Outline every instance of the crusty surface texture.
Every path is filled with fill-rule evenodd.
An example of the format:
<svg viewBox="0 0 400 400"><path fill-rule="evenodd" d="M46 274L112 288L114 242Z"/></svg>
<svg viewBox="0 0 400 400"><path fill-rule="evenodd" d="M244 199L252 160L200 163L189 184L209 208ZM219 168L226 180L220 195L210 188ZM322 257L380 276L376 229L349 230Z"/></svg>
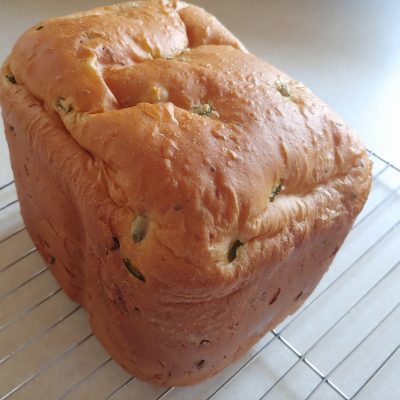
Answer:
<svg viewBox="0 0 400 400"><path fill-rule="evenodd" d="M244 353L251 345L301 305L326 271L365 202L370 189L371 165L363 146L351 130L305 86L247 52L240 42L203 9L178 1L140 1L102 8L41 22L30 29L20 38L3 66L0 81L0 99L23 218L32 237L47 264L69 296L87 308L95 334L113 357L127 370L141 379L161 385L189 385L210 377Z"/></svg>

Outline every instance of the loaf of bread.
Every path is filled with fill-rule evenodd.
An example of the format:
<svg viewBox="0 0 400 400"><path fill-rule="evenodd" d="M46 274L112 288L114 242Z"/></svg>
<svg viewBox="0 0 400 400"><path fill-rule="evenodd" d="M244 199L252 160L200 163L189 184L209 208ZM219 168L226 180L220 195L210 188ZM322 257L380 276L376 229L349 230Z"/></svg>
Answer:
<svg viewBox="0 0 400 400"><path fill-rule="evenodd" d="M69 296L86 308L95 334L114 359L139 379L162 385L189 385L210 377L243 354L270 329L299 308L326 271L367 199L371 180L371 165L365 150L356 135L306 87L250 53L225 27L202 9L180 1L156 0L113 5L45 21L24 32L3 65L0 80L0 100L22 216L34 242L49 268Z"/></svg>

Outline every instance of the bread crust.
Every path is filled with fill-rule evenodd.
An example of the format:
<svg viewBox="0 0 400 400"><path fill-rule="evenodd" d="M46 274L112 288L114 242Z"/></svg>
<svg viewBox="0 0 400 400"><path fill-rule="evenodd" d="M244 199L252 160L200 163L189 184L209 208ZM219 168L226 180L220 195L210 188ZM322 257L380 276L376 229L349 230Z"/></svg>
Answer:
<svg viewBox="0 0 400 400"><path fill-rule="evenodd" d="M101 8L43 22L28 30L18 41L3 66L0 81L0 99L22 216L37 248L68 295L88 310L93 330L110 354L129 372L146 381L162 385L189 385L211 377L246 351L258 339L301 305L323 276L368 197L371 179L371 164L359 139L338 117L305 86L247 52L240 42L203 9L177 1L141 1Z"/></svg>

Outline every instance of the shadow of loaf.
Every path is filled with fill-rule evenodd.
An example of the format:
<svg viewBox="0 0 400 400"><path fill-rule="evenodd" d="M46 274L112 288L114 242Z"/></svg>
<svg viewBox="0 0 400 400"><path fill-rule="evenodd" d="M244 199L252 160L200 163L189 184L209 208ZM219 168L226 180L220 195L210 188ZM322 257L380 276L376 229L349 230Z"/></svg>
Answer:
<svg viewBox="0 0 400 400"><path fill-rule="evenodd" d="M237 39L204 10L178 1L137 1L48 20L33 27L20 38L2 68L0 80L0 99L22 215L31 236L48 266L68 295L87 309L94 332L115 360L136 377L161 385L189 385L210 377L247 351L261 337L301 305L323 276L364 204L370 188L370 162L360 140L309 89L247 52Z"/></svg>

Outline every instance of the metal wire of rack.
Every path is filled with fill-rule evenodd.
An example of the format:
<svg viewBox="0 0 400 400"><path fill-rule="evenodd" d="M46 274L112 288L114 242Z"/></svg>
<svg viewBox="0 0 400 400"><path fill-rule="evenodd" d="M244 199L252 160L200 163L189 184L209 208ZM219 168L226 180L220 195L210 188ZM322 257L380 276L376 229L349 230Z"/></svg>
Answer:
<svg viewBox="0 0 400 400"><path fill-rule="evenodd" d="M258 343L240 360L207 382L188 388L161 388L146 384L126 374L101 348L90 329L85 312L69 300L44 266L23 225L18 213L18 204L13 180L0 188L0 400L36 398L47 399L155 399L159 400L224 399L335 399L388 398L383 393L390 393L390 398L400 399L399 379L392 372L400 363L400 254L400 170L373 152L369 152L374 164L373 187L369 201L353 227L349 236L324 279L298 312L289 317Z"/></svg>

